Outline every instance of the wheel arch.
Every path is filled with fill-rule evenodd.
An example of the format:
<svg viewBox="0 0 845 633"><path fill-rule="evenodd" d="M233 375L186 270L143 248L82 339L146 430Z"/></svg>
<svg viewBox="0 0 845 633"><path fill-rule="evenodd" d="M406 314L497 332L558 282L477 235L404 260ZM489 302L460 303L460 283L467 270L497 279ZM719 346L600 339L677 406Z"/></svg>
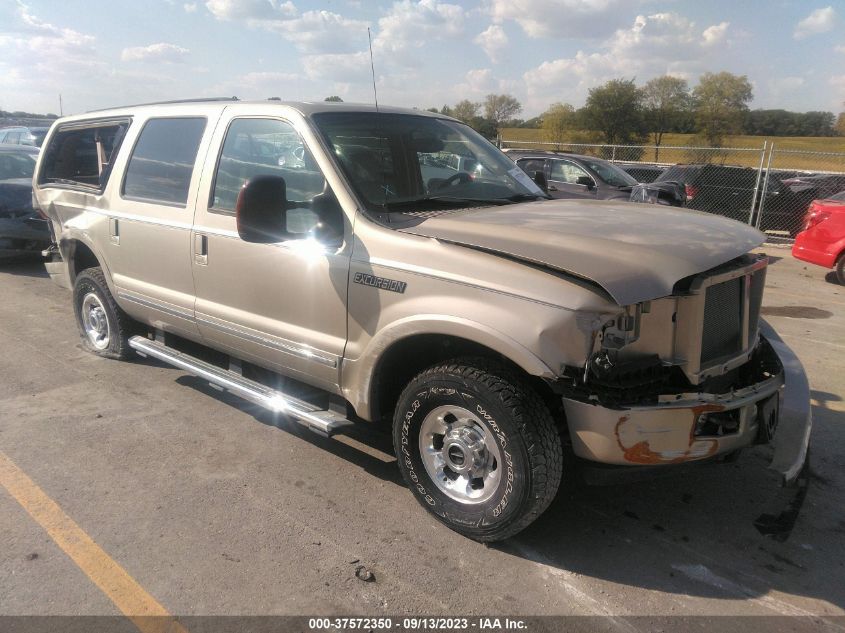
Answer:
<svg viewBox="0 0 845 633"><path fill-rule="evenodd" d="M360 387L356 392L362 395L355 407L361 417L377 421L389 419L402 390L414 376L430 366L453 358L470 356L486 358L499 362L526 378L554 410L556 399L545 380L554 376L552 370L538 358L515 341L502 336L495 337L479 324L465 329L452 327L454 323L447 324L441 321L432 321L421 331L417 322L415 332L410 332L391 337L384 331L380 338L391 338L387 342L373 340L370 346L379 349L379 353L366 356L355 364L360 364L358 382Z"/></svg>
<svg viewBox="0 0 845 633"><path fill-rule="evenodd" d="M78 235L73 235L62 239L59 246L63 259L67 265L70 284L72 288L79 273L88 268L97 267L102 268L110 292L114 295L116 294L109 268L105 263L105 259L95 246L88 240Z"/></svg>

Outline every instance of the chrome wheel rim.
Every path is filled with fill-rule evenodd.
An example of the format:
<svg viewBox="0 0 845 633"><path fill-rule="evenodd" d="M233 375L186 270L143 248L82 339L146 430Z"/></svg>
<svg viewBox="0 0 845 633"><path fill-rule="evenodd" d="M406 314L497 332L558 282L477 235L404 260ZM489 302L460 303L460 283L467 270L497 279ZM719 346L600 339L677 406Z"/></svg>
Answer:
<svg viewBox="0 0 845 633"><path fill-rule="evenodd" d="M455 501L466 504L477 504L488 500L495 492L500 482L502 465L501 452L492 433L474 413L460 406L446 405L433 409L422 421L419 437L419 447L422 461L428 474L439 490Z"/></svg>
<svg viewBox="0 0 845 633"><path fill-rule="evenodd" d="M96 349L101 350L108 347L110 336L108 319L103 305L99 297L94 293L88 293L83 297L81 309L81 315L84 332L90 344Z"/></svg>

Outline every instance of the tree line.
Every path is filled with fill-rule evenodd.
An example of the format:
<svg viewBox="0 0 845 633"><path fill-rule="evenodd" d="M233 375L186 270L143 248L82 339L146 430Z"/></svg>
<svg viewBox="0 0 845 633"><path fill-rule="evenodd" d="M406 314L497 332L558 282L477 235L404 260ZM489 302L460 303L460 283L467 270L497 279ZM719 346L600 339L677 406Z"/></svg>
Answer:
<svg viewBox="0 0 845 633"><path fill-rule="evenodd" d="M525 121L515 117L523 110L519 101L509 94L489 95L481 102L463 100L452 106L428 109L463 120L490 139L503 127L530 127L543 129L547 141L558 143L602 143L620 145L653 144L656 148L656 159L666 133L694 134L693 144L710 147L722 147L728 136L741 134L776 136L828 136L845 135L845 112L836 117L832 112L792 112L780 109L748 109L753 96L752 87L747 77L724 72L703 73L695 87L691 88L685 79L668 75L657 77L638 87L633 79L614 79L590 90L584 106L578 109L567 103L554 103L541 116Z"/></svg>

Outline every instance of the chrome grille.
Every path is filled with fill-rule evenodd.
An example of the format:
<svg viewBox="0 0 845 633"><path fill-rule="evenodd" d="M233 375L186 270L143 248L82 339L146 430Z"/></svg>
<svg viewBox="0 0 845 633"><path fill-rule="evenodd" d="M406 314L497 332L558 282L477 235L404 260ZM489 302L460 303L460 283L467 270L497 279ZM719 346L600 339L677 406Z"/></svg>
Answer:
<svg viewBox="0 0 845 633"><path fill-rule="evenodd" d="M744 275L713 284L706 287L705 291L700 360L700 366L705 367L739 354L754 344L756 340L765 279L766 268L763 266Z"/></svg>
<svg viewBox="0 0 845 633"><path fill-rule="evenodd" d="M711 286L706 289L702 335L701 364L705 365L715 360L737 354L742 350L743 342L742 321L744 277L740 277Z"/></svg>
<svg viewBox="0 0 845 633"><path fill-rule="evenodd" d="M759 323L759 319L766 276L766 268L764 267L754 272L751 279L750 290L749 313L749 341L753 344L756 339Z"/></svg>

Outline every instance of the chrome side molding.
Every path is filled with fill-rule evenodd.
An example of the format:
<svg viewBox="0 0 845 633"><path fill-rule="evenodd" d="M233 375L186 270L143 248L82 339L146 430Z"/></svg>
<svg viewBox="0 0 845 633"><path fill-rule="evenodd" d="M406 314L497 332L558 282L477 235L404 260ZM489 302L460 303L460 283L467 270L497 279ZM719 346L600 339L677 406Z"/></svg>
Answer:
<svg viewBox="0 0 845 633"><path fill-rule="evenodd" d="M142 336L132 336L128 343L139 355L153 357L209 382L212 386L222 389L271 411L285 415L306 426L311 430L326 437L330 437L340 432L354 423L339 413L323 409L247 378L235 372L221 368L166 346L163 342L148 339Z"/></svg>

